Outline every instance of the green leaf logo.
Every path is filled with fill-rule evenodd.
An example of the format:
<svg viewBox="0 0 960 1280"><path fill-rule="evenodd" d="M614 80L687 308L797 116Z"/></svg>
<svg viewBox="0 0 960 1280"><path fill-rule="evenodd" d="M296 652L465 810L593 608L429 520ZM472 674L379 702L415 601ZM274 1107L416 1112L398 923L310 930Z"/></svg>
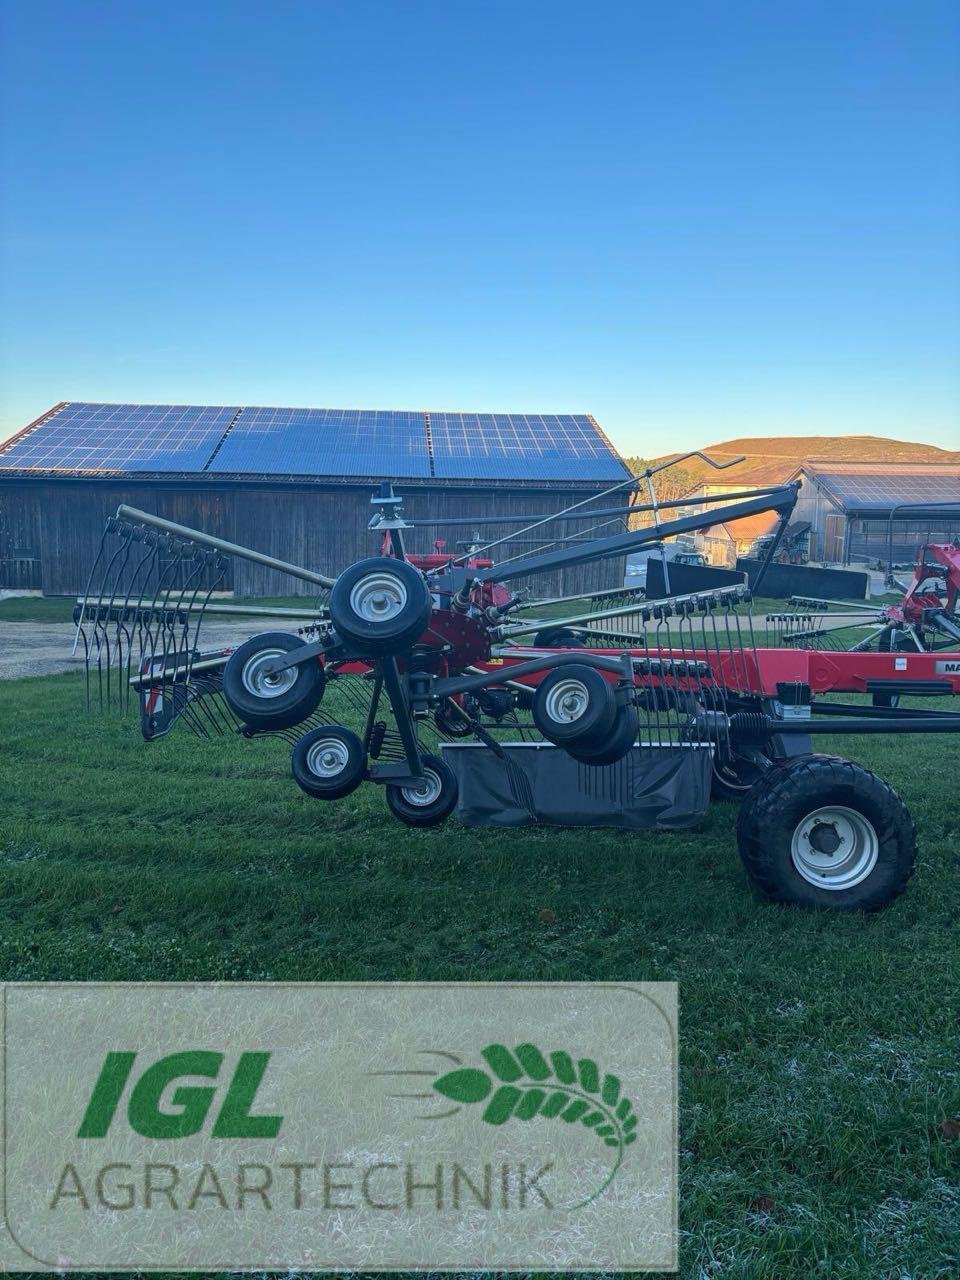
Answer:
<svg viewBox="0 0 960 1280"><path fill-rule="evenodd" d="M626 1149L636 1140L637 1119L629 1099L623 1096L619 1078L611 1073L602 1073L596 1062L584 1056L576 1060L562 1049L545 1054L533 1043L523 1043L512 1050L501 1044L490 1044L480 1053L490 1071L474 1067L459 1067L436 1078L431 1087L445 1098L465 1105L486 1104L479 1118L486 1124L500 1126L511 1120L556 1119L571 1125L577 1123L591 1130L606 1146L617 1149L614 1165L598 1190L573 1208L581 1208L602 1194L619 1170Z"/></svg>

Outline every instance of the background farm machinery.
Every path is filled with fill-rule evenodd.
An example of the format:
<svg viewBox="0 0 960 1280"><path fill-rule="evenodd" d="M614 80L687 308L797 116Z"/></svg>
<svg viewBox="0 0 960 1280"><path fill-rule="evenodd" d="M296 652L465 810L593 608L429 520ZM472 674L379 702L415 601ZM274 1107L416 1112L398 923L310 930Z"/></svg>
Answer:
<svg viewBox="0 0 960 1280"><path fill-rule="evenodd" d="M745 587L732 587L651 601L638 588L550 599L532 597L528 584L544 573L617 556L717 523L772 509L785 529L796 499L795 486L778 486L705 500L710 510L662 519L670 504L647 503L598 509L595 498L488 543L417 557L406 548L409 526L390 483L372 498L380 554L348 566L334 579L123 506L109 523L76 618L91 692L102 704L138 702L145 738L160 737L180 720L202 737L228 732L289 741L293 777L306 794L328 800L345 797L365 781L382 785L392 814L410 826L434 826L453 812L474 825L565 824L660 828L688 826L702 818L711 794L746 800L737 822L740 851L752 881L770 898L844 907L880 907L905 886L916 853L910 817L888 786L851 762L811 754L814 734L957 732L960 716L826 702L826 693L902 691L905 678L896 651L831 655L788 642L772 648L760 642ZM252 558L317 589L316 601L308 608L262 609L290 620L292 630L264 632L228 649L204 650L199 642L203 618L251 611L216 598L230 556ZM909 678L958 694L960 672L937 677L915 667L937 659L917 653ZM534 547L495 564L487 553L507 541ZM556 520L588 528L551 537L543 529ZM653 516L643 529L624 527L638 510Z"/></svg>

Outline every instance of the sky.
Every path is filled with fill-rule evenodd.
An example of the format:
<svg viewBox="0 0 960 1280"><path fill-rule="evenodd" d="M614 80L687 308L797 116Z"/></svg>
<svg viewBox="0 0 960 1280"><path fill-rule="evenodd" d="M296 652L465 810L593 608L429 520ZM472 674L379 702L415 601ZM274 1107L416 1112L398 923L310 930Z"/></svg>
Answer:
<svg viewBox="0 0 960 1280"><path fill-rule="evenodd" d="M960 10L952 0L807 3L700 2L337 0L192 1L16 0L5 5L0 91L3 184L0 209L0 439L62 400L593 413L623 453L652 456L743 435L872 433L960 448Z"/></svg>

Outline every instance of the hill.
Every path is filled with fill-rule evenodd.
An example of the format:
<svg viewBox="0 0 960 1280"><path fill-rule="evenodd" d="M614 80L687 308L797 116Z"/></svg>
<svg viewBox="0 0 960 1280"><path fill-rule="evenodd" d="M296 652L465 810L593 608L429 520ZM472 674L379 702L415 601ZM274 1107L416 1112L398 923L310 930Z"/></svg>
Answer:
<svg viewBox="0 0 960 1280"><path fill-rule="evenodd" d="M744 460L724 473L716 472L700 459L693 458L661 474L657 487L661 498L681 496L708 477L760 485L783 481L804 461L810 460L842 462L877 463L960 464L960 451L949 451L936 446L867 435L831 436L744 437L704 446L702 450L717 462L727 462L742 455ZM653 459L627 457L627 463L637 474L646 467L666 461L672 454Z"/></svg>

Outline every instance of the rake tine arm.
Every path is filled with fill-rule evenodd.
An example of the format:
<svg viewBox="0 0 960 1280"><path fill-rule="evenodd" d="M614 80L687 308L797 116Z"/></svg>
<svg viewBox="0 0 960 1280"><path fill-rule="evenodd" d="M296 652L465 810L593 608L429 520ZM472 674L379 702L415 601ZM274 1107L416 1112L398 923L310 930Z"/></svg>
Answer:
<svg viewBox="0 0 960 1280"><path fill-rule="evenodd" d="M136 521L157 529L164 533L255 563L321 587L332 588L335 579L239 545L122 504L118 509L118 518Z"/></svg>

